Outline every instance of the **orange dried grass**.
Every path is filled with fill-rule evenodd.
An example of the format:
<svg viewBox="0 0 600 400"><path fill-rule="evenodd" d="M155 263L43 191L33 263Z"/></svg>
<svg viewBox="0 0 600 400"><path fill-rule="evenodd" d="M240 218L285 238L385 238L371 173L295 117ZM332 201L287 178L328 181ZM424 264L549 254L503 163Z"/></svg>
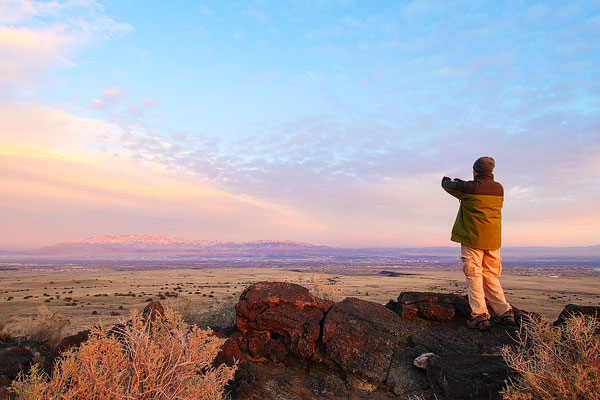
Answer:
<svg viewBox="0 0 600 400"><path fill-rule="evenodd" d="M339 301L343 296L343 292L339 284L339 283L331 281L326 279L323 273L319 275L312 274L312 291L315 296L324 299L334 301Z"/></svg>
<svg viewBox="0 0 600 400"><path fill-rule="evenodd" d="M572 316L566 320L565 324L555 328L540 320L532 319L525 323L517 334L515 347L505 346L502 350L503 356L509 367L513 368L519 375L510 381L502 393L505 400L517 400L545 399L552 400L597 400L600 392L600 336L596 333L600 326L600 320L586 316Z"/></svg>
<svg viewBox="0 0 600 400"><path fill-rule="evenodd" d="M20 379L12 384L18 400L54 399L59 400L128 400L139 399L174 400L201 399L214 400L223 398L225 384L234 377L236 367L221 365L215 368L212 364L224 340L212 335L211 331L188 327L177 313L167 308L164 320L158 319L148 325L136 311L132 312L130 323L126 324L119 335L111 337L103 327L93 328L89 339L77 350L67 352L57 364L50 380L44 379L38 368L34 368L27 379Z"/></svg>

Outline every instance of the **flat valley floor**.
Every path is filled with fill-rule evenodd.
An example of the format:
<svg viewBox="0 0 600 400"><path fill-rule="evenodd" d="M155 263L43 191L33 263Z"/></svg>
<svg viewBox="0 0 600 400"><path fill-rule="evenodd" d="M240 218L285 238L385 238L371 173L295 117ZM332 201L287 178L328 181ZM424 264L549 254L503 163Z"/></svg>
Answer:
<svg viewBox="0 0 600 400"><path fill-rule="evenodd" d="M242 291L252 283L260 281L286 281L300 284L309 288L313 287L313 279L326 281L328 288L338 287L342 293L341 298L349 296L385 304L391 299L396 299L401 291L423 291L465 294L464 276L460 270L412 267L394 271L399 276L387 276L380 274L382 268L374 266L372 275L364 271L360 274L321 273L314 269L307 270L283 268L219 268L187 269L173 268L143 270L87 269L0 271L0 324L6 324L12 317L26 317L35 315L39 307L43 306L68 318L70 324L66 329L65 334L75 333L101 321L104 326L110 326L127 318L131 309L141 310L150 301L160 300L163 305L176 309L184 304L193 307L198 314L224 305L229 307L236 303ZM564 306L570 303L584 305L600 305L600 278L587 276L573 277L562 277L519 275L505 272L501 279L508 301L518 308L543 314L550 322L554 321Z"/></svg>

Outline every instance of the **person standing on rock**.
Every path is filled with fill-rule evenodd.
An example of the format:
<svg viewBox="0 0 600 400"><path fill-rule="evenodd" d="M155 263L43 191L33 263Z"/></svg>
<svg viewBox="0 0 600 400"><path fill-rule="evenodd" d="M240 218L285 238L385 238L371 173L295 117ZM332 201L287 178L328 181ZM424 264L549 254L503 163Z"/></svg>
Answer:
<svg viewBox="0 0 600 400"><path fill-rule="evenodd" d="M493 170L495 166L494 158L485 156L476 160L473 166L473 181L464 181L458 178L452 179L446 176L442 180L442 186L445 191L460 200L460 207L452 230L451 241L461 243L461 255L463 270L465 274L471 313L471 318L466 325L470 328L485 330L490 327L490 316L486 303L486 299L502 324L515 325L513 309L506 300L499 279L502 270L500 253L501 241L501 212L504 192L501 184L494 181Z"/></svg>

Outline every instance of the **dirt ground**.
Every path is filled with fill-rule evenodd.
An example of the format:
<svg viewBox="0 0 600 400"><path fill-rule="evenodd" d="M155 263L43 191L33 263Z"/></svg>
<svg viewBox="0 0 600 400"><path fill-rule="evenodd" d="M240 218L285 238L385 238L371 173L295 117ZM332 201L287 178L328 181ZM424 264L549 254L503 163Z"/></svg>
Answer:
<svg viewBox="0 0 600 400"><path fill-rule="evenodd" d="M288 281L311 287L314 276L319 277L319 273L293 271L289 269L273 268L217 268L213 269L173 269L124 271L108 270L18 271L0 271L0 312L3 317L0 322L7 323L12 317L34 315L39 307L45 305L51 311L60 313L71 321L65 333L74 333L100 321L107 327L127 317L131 309L142 309L149 301L158 300L167 306L173 307L188 298L199 309L210 307L223 302L234 304L245 287L255 282L267 280ZM570 303L585 305L600 305L600 280L587 277L561 277L512 275L505 272L501 280L508 300L518 308L541 313L550 321L554 321L564 306ZM402 270L400 276L384 276L379 274L380 269L374 270L372 275L323 274L328 285L340 287L344 297L350 296L385 304L403 291L429 291L445 293L465 293L464 277L461 271L411 268Z"/></svg>

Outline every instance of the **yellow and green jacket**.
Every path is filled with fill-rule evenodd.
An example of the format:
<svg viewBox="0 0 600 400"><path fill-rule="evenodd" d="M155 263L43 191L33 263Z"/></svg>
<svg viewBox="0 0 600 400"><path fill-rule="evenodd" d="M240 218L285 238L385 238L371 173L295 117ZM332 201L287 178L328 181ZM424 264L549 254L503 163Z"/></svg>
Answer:
<svg viewBox="0 0 600 400"><path fill-rule="evenodd" d="M452 231L451 240L477 249L492 250L501 248L501 212L504 192L501 184L493 180L493 173L478 173L472 181L454 181L447 179L442 180L442 187L450 194L460 200L460 207Z"/></svg>

